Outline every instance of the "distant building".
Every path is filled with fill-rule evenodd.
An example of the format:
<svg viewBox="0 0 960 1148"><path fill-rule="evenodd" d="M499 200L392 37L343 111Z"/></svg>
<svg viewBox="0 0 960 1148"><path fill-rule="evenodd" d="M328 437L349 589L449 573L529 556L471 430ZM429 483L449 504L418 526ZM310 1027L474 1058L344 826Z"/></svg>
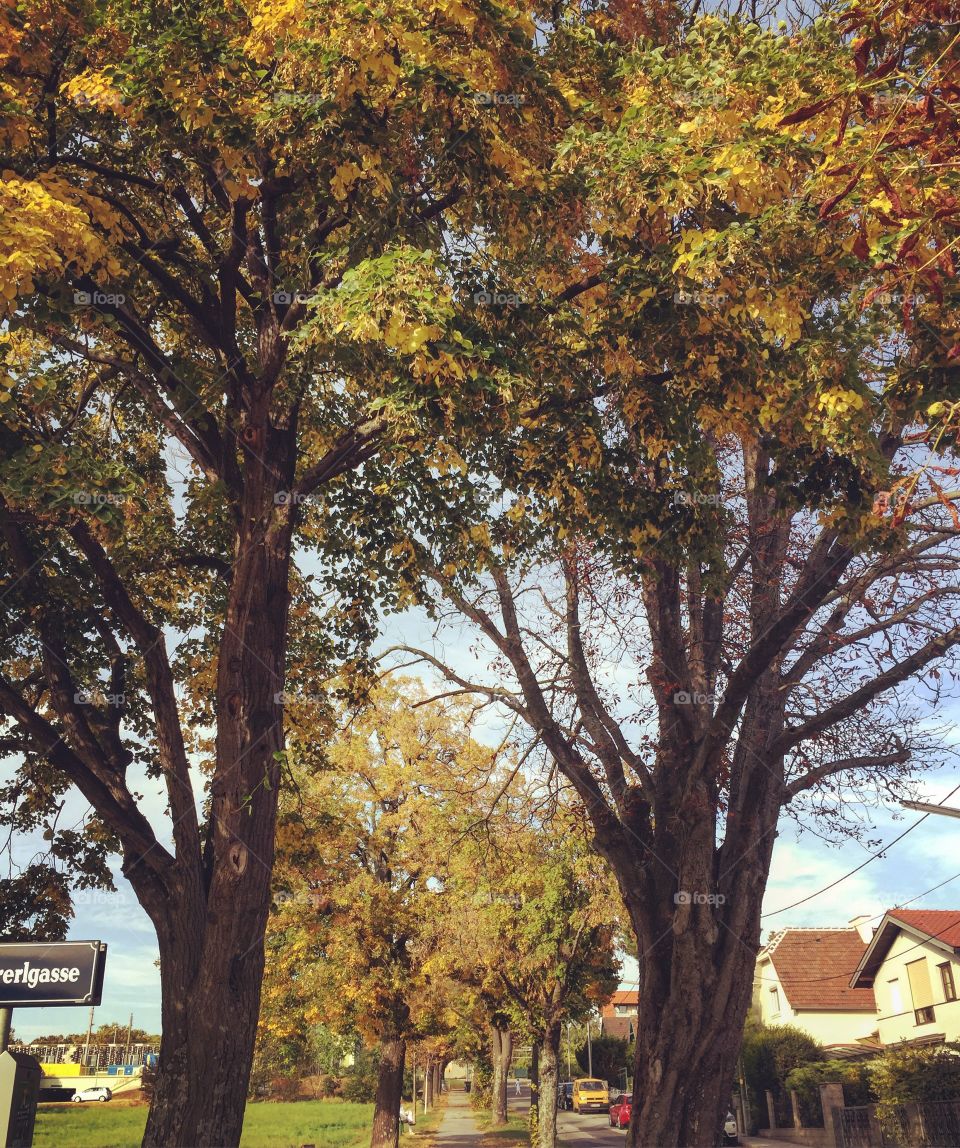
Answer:
<svg viewBox="0 0 960 1148"><path fill-rule="evenodd" d="M876 996L879 1037L884 1046L900 1043L929 1044L960 1040L960 910L893 910L887 912L859 960L850 984L854 992L871 991Z"/></svg>
<svg viewBox="0 0 960 1148"><path fill-rule="evenodd" d="M639 992L635 989L618 990L601 1009L601 1034L631 1041L635 1035L638 1012Z"/></svg>
<svg viewBox="0 0 960 1148"><path fill-rule="evenodd" d="M867 949L871 934L866 924L868 918L856 918L848 928L786 928L775 934L759 953L756 966L753 996L753 1013L766 1025L794 1025L828 1048L835 1045L837 1052L870 1041L877 1028L876 1004L873 988L867 985L852 986L851 979Z"/></svg>

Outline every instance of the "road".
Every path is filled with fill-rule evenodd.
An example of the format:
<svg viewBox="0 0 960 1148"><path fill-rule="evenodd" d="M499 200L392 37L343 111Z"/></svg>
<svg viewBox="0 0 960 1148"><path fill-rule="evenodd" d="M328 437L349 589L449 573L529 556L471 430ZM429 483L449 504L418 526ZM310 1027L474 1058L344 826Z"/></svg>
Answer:
<svg viewBox="0 0 960 1148"><path fill-rule="evenodd" d="M607 1113L578 1114L561 1110L558 1114L558 1140L563 1148L623 1148L626 1132L610 1127ZM510 1080L508 1092L508 1106L511 1113L519 1114L529 1108L530 1096L528 1081L521 1081L521 1095L516 1096L514 1080Z"/></svg>

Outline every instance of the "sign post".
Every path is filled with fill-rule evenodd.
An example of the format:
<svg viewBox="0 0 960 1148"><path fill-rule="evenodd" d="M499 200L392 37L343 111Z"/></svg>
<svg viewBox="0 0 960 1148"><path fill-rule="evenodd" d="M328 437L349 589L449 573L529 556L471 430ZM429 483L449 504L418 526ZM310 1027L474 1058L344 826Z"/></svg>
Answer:
<svg viewBox="0 0 960 1148"><path fill-rule="evenodd" d="M41 1074L40 1064L33 1056L7 1050L13 1007L94 1006L101 1002L107 945L99 941L68 941L61 942L0 943L0 1148L31 1148Z"/></svg>

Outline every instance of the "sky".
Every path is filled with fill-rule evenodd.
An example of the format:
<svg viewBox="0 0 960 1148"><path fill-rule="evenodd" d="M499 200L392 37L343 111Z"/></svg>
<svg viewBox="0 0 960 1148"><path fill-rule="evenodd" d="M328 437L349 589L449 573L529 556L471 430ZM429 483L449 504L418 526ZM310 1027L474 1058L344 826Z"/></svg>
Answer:
<svg viewBox="0 0 960 1148"><path fill-rule="evenodd" d="M923 816L912 811L873 810L876 833L870 835L888 842L913 823L918 825L887 853L870 861L868 848L853 841L831 846L809 832L799 833L793 823L784 819L774 850L771 874L764 903L763 937L784 926L842 926L860 914L880 915L886 909L901 905L952 877L957 879L913 902L913 907L960 909L960 821L944 816ZM160 1018L158 955L151 924L126 881L117 873L118 893L80 892L69 939L100 939L109 945L102 1003L95 1013L95 1026L114 1023L126 1025L132 1012L136 1027L159 1032ZM84 1008L16 1009L13 1020L16 1038L29 1039L46 1033L85 1030L88 1014ZM927 779L924 798L939 803L960 780L960 769L953 767ZM785 912L777 911L826 887L865 861L865 867L833 888ZM622 987L636 986L636 961L625 958ZM960 794L950 802L960 805Z"/></svg>
<svg viewBox="0 0 960 1148"><path fill-rule="evenodd" d="M911 902L913 907L960 909L960 821L944 816L924 816L914 811L870 808L861 811L874 827L866 836L887 844L914 824L904 839L876 858L877 848L853 841L828 842L783 817L775 845L769 883L763 905L763 938L785 926L842 926L863 913L879 918L885 909ZM94 1024L127 1024L132 1013L134 1027L160 1032L160 1003L158 953L152 926L116 865L117 892L82 891L76 895L76 914L67 939L104 941L108 946L102 1003L95 1011ZM16 1038L24 1041L47 1033L85 1031L89 1010L79 1007L16 1009L12 1021ZM400 641L428 647L432 628L424 617L411 612L385 621L381 650ZM927 775L922 785L923 799L938 803L960 784L960 766L955 759L938 772ZM134 787L145 796L142 806L163 839L165 797L160 782L143 779ZM482 651L470 648L470 640L450 641L445 649L460 669L475 668L485 661ZM955 729L960 742L960 703L950 703L936 716ZM21 863L42 846L41 841L20 840L16 855ZM626 958L621 987L636 987L636 962ZM485 733L491 744L499 741L502 728L491 714ZM77 793L65 813L80 817L86 808ZM960 791L948 803L960 808ZM863 868L847 877L847 873L866 862Z"/></svg>

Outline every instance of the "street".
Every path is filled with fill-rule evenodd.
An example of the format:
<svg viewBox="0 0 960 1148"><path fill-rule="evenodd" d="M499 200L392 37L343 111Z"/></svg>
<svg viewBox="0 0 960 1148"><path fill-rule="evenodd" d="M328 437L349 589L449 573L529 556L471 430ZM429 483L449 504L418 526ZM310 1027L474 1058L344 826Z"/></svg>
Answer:
<svg viewBox="0 0 960 1148"><path fill-rule="evenodd" d="M585 1148L589 1145L607 1148L619 1148L625 1140L626 1132L610 1127L608 1115L604 1113L579 1114L568 1111L560 1111L557 1115L558 1141L561 1148ZM530 1096L529 1082L522 1080L520 1096L516 1095L514 1081L511 1079L508 1090L508 1105L510 1113L520 1115L529 1108Z"/></svg>

